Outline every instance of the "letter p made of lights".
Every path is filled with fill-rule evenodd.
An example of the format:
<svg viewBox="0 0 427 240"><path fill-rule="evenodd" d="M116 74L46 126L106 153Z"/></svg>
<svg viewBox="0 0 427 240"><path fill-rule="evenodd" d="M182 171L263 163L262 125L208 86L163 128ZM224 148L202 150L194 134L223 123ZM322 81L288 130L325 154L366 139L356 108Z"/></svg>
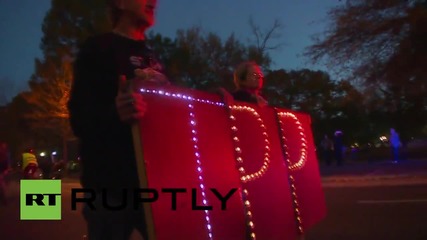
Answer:
<svg viewBox="0 0 427 240"><path fill-rule="evenodd" d="M247 103L235 102L230 106L225 105L219 95L200 91L169 86L163 87L142 85L134 88L143 95L148 107L145 117L134 128L134 140L139 170L140 180L144 187L160 189L165 188L176 188L197 189L196 201L198 206L211 206L194 211L191 196L184 194L177 194L176 209L171 209L170 198L161 198L145 206L149 210L146 216L152 237L158 240L177 239L219 240L254 239L262 240L281 239L295 239L326 216L326 207L313 140L309 115L284 109L269 107L260 107ZM214 191L224 195L232 189L239 190L228 199L224 210Z"/></svg>

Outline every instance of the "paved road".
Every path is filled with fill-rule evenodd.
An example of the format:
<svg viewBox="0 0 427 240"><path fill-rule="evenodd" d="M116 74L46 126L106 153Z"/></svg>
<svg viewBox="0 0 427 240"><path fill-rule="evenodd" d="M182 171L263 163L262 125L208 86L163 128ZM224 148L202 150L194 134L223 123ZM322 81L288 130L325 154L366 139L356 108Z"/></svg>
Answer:
<svg viewBox="0 0 427 240"><path fill-rule="evenodd" d="M387 162L371 164L349 164L343 167L321 167L324 189L328 210L328 217L307 232L306 240L392 240L397 239L423 240L427 239L427 160L403 163L397 165ZM86 229L80 210L70 211L70 195L63 194L63 216L62 221L19 221L19 187L17 182L11 182L8 188L9 192L9 207L0 206L0 240L28 240L49 239L80 240L85 233ZM70 193L71 187L79 187L75 180L64 181L63 188L63 193ZM132 240L140 239L135 233Z"/></svg>
<svg viewBox="0 0 427 240"><path fill-rule="evenodd" d="M322 178L323 186L380 186L389 185L390 186L406 184L427 184L427 159L421 159L419 160L409 160L400 162L396 164L391 161L365 162L348 162L343 166L330 166L320 165L320 171Z"/></svg>
<svg viewBox="0 0 427 240"><path fill-rule="evenodd" d="M399 185L401 186L351 187L324 187L328 208L328 215L326 219L307 232L306 240L376 240L380 239L389 240L400 239L423 240L427 239L427 185ZM0 208L1 239L14 240L62 239L67 240L81 239L85 232L85 226L79 211L73 211L69 210L70 196L63 196L63 221L19 221L19 197L17 189L9 193L10 206ZM69 193L69 188L78 186L77 184L65 183L63 193ZM136 234L133 239L138 239Z"/></svg>
<svg viewBox="0 0 427 240"><path fill-rule="evenodd" d="M61 221L21 221L19 214L19 187L17 182L11 182L8 189L9 191L9 205L5 207L0 205L0 222L1 232L0 239L9 240L39 240L43 239L55 240L59 239L70 240L80 240L86 231L82 216L81 216L80 211L70 211L70 196L62 196L62 211L63 213ZM75 183L73 184L67 183L63 185L62 193L70 193L70 187L79 187L79 184Z"/></svg>

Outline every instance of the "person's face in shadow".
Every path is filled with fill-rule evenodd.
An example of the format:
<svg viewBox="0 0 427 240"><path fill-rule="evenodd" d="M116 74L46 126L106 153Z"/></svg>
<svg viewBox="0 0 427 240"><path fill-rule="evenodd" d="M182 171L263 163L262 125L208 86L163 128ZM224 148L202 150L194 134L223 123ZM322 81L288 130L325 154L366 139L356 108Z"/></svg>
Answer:
<svg viewBox="0 0 427 240"><path fill-rule="evenodd" d="M248 70L248 72L245 81L245 87L248 87L246 88L254 90L258 90L262 89L264 80L264 76L262 71L260 67L256 65L251 65Z"/></svg>
<svg viewBox="0 0 427 240"><path fill-rule="evenodd" d="M116 3L118 8L122 10L125 15L130 18L134 20L147 27L150 27L154 25L155 21L155 11L157 4L157 0L117 0Z"/></svg>

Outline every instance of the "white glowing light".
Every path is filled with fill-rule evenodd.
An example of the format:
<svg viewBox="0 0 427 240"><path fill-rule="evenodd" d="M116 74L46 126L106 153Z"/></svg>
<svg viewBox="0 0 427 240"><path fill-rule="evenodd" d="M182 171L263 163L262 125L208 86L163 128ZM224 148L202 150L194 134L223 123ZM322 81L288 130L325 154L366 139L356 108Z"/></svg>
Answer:
<svg viewBox="0 0 427 240"><path fill-rule="evenodd" d="M196 124L196 121L195 114L193 111L194 109L194 105L190 104L188 106L190 110L189 116L190 120L189 121L191 128L192 138L191 138L194 144L193 146L195 150L194 154L197 165L196 169L198 174L199 184L200 190L201 188L202 200L203 204L207 207L208 203L206 196L204 183L202 173L203 173L201 160L200 156L202 155L198 152L198 141L197 132L195 128ZM205 222L208 235L209 239L211 240L213 239L212 228L210 219L208 211L205 211ZM178 94L176 96L183 99L188 101L189 99L193 100L193 98L184 95Z"/></svg>
<svg viewBox="0 0 427 240"><path fill-rule="evenodd" d="M293 171L302 169L307 161L307 156L308 150L306 136L304 128L303 129L302 124L299 120L296 115L290 112L279 112L278 115L285 118L292 119L296 124L299 131L300 140L301 148L300 156L298 157L296 161L291 161L292 164L288 167L290 171ZM281 130L283 135L283 139L286 145L287 141L287 140L284 136L284 132L283 127ZM283 124L281 120L278 121L280 121L282 125Z"/></svg>
<svg viewBox="0 0 427 240"><path fill-rule="evenodd" d="M269 154L270 150L267 131L262 119L256 110L250 107L233 105L234 106L230 106L230 110L233 111L247 112L254 116L257 120L260 125L259 125L262 130L262 134L264 137L264 141L265 145L264 150L264 156L262 163L262 165L258 171L245 175L241 175L241 181L244 182L252 181L261 177L265 174L269 167L270 161ZM233 138L235 145L236 161L241 164L243 161L241 156L242 150L239 146L239 140L236 134ZM235 134L239 129L234 125L235 117L232 113L230 119L233 121L231 129ZM241 173L245 172L243 165L239 167Z"/></svg>
<svg viewBox="0 0 427 240"><path fill-rule="evenodd" d="M164 96L170 97L177 98L188 101L188 100L197 102L202 103L219 106L225 106L225 104L221 102L215 102L203 99L198 98L194 98L190 96L179 94L172 93L165 91L150 90L150 89L141 88L139 91L142 93L149 93L158 94ZM192 109L193 106L190 104Z"/></svg>
<svg viewBox="0 0 427 240"><path fill-rule="evenodd" d="M285 156L285 160L287 164L289 171L289 176L288 176L293 204L294 209L295 219L297 223L297 227L299 234L303 234L304 232L301 215L299 208L299 205L297 191L295 183L295 179L292 174L296 170L302 169L307 159L307 143L305 137L304 130L302 127L302 125L294 114L287 112L278 113L279 117L279 122L281 133L282 131L283 148ZM284 134L284 128L283 123L281 119L282 116L292 118L296 122L300 131L302 151L301 150L301 155L298 162L292 165L289 154L287 150L287 140Z"/></svg>
<svg viewBox="0 0 427 240"><path fill-rule="evenodd" d="M229 117L232 122L231 130L234 136L233 137L234 147L237 165L238 170L240 174L240 179L243 183L247 182L252 181L263 176L268 169L270 161L269 154L270 149L269 146L268 135L266 131L266 128L259 114L252 108L244 106L230 106L230 117ZM240 141L237 135L238 129L235 125L236 118L233 114L233 111L237 111L248 112L252 114L257 120L263 132L262 133L264 140L265 145L264 149L265 153L264 154L263 163L260 169L256 172L249 174L247 174L245 169L243 165L242 150L239 146ZM244 204L244 208L246 217L246 223L252 240L256 239L255 229L255 225L252 219L251 205L248 196L248 190L242 186L241 193Z"/></svg>

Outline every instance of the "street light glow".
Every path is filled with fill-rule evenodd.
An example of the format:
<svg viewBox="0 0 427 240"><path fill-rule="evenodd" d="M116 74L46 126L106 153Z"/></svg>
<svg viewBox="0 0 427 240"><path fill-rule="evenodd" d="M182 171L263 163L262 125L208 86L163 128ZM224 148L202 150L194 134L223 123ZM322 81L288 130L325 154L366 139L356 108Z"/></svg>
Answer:
<svg viewBox="0 0 427 240"><path fill-rule="evenodd" d="M379 139L384 142L385 141L387 141L387 137L385 136L381 136Z"/></svg>

